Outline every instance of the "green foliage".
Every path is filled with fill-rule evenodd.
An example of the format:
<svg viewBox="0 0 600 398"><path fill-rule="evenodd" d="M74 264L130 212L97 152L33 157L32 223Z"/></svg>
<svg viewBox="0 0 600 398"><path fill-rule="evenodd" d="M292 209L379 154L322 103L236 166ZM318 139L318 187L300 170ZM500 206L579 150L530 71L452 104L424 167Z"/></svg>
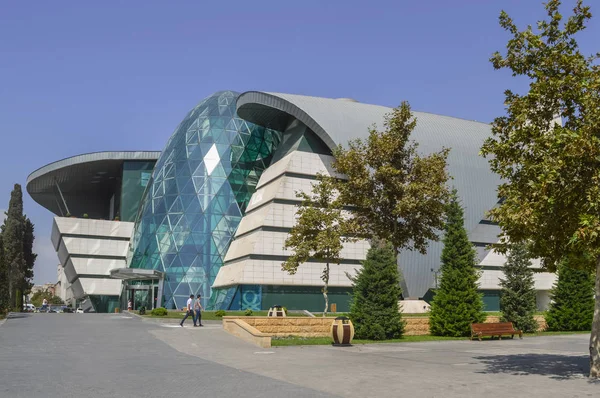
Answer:
<svg viewBox="0 0 600 398"><path fill-rule="evenodd" d="M253 313L252 309L246 309L244 313L245 316L252 316L253 314Z"/></svg>
<svg viewBox="0 0 600 398"><path fill-rule="evenodd" d="M52 295L52 293L46 290L42 291L38 291L31 296L30 302L37 308L41 307L44 299L48 300L48 304L54 304L58 305L64 303L60 297Z"/></svg>
<svg viewBox="0 0 600 398"><path fill-rule="evenodd" d="M499 186L498 197L504 201L490 212L493 219L499 223L505 234L504 242L528 242L531 256L544 258L544 264L553 270L566 253L590 252L597 256L600 251L600 115L600 68L593 66L599 56L588 57L580 52L575 36L591 17L590 10L578 1L573 14L564 24L559 10L560 0L549 0L546 5L548 19L538 22L538 35L530 27L520 31L509 16L503 12L500 17L500 24L512 37L507 46L506 54L495 53L491 60L495 69L508 69L516 76L525 76L530 80L529 91L522 96L509 90L505 92L506 115L495 119L492 125L493 137L486 140L481 153L489 158L490 167L505 181ZM561 116L564 126L554 119Z"/></svg>
<svg viewBox="0 0 600 398"><path fill-rule="evenodd" d="M33 284L31 281L34 274L33 269L37 256L33 251L33 244L35 239L34 230L34 225L29 218L25 217L24 225L23 244L23 252L24 262L23 279L20 287L25 294L29 293Z"/></svg>
<svg viewBox="0 0 600 398"><path fill-rule="evenodd" d="M33 276L33 268L36 257L32 250L33 248L34 237L33 233L34 227L30 220L23 213L23 203L21 185L15 184L11 194L8 210L3 224L1 228L1 232L4 245L4 265L0 275L4 282L0 282L4 284L9 296L8 305L18 311L22 311L22 295L29 292L32 285L31 280Z"/></svg>
<svg viewBox="0 0 600 398"><path fill-rule="evenodd" d="M565 20L560 12L560 0L548 0L545 4L547 19L537 22L537 32L529 26L520 31L511 18L503 11L500 16L500 24L511 36L505 54L495 53L490 60L495 69L508 69L514 76L525 77L529 84L529 91L521 96L509 90L505 91L506 115L496 118L492 125L493 137L485 141L481 153L488 157L491 168L504 180L497 190L502 203L490 212L492 218L503 229L504 237L500 244L526 242L532 257L540 257L547 268L553 271L565 255L587 253L596 259L596 294L600 296L600 126L600 68L598 64L600 53L588 56L580 51L576 35L585 29L591 17L590 8L578 0L571 15ZM590 342L590 376L600 378L600 300L597 300ZM555 116L560 116L563 123L555 123Z"/></svg>
<svg viewBox="0 0 600 398"><path fill-rule="evenodd" d="M383 131L379 131L374 128L370 129L368 139L351 141L347 149L339 147L334 151L335 160L333 164L334 169L347 177L347 181L340 185L341 199L343 203L354 207L353 213L362 236L369 238L374 235L380 239L390 242L396 250L405 248L414 249L425 254L429 240L438 240L438 232L443 226L444 210L450 196L446 183L449 177L446 169L447 149L425 156L419 154L417 144L409 138L416 125L417 121L412 114L408 102L403 102L400 107L393 110L386 118Z"/></svg>
<svg viewBox="0 0 600 398"><path fill-rule="evenodd" d="M283 310L287 317L288 313L287 307L283 306L282 308Z"/></svg>
<svg viewBox="0 0 600 398"><path fill-rule="evenodd" d="M454 191L453 197L447 208L447 219L445 227L444 246L441 257L441 263L439 285L431 305L429 320L431 334L441 336L468 336L470 332L470 324L475 323L482 323L485 319L481 295L477 292L479 273L476 268L477 263L475 253L464 226L464 219L463 210Z"/></svg>
<svg viewBox="0 0 600 398"><path fill-rule="evenodd" d="M354 324L356 338L378 340L401 338L404 330L404 324L399 311L398 302L401 292L395 252L391 244L381 241L375 241L369 251L361 269L353 280L353 295L349 317Z"/></svg>
<svg viewBox="0 0 600 398"><path fill-rule="evenodd" d="M536 293L534 283L534 274L531 268L531 262L527 251L525 245L517 244L512 247L503 268L504 278L499 281L502 288L500 300L501 316L501 322L512 322L516 328L528 333L537 331L538 325L534 315L537 309L536 302Z"/></svg>
<svg viewBox="0 0 600 398"><path fill-rule="evenodd" d="M584 269L576 269L566 260L558 269L558 277L551 292L551 302L549 310L545 314L548 330L555 331L587 331L591 330L592 323L594 312L594 281L590 272Z"/></svg>
<svg viewBox="0 0 600 398"><path fill-rule="evenodd" d="M139 311L139 315L145 315L146 313L146 308L147 307L143 306L141 308L140 306L138 313Z"/></svg>
<svg viewBox="0 0 600 398"><path fill-rule="evenodd" d="M226 316L226 311L224 310L219 310L215 311L214 315L217 317L221 317Z"/></svg>
<svg viewBox="0 0 600 398"><path fill-rule="evenodd" d="M159 308L155 308L151 311L151 315L156 316L167 316L168 314L168 312L166 308L160 307Z"/></svg>
<svg viewBox="0 0 600 398"><path fill-rule="evenodd" d="M84 213L82 217L87 219L88 217L89 219L89 215L86 213Z"/></svg>
<svg viewBox="0 0 600 398"><path fill-rule="evenodd" d="M302 199L297 211L297 221L291 230L285 242L284 249L292 249L292 254L282 265L282 269L292 275L296 273L299 266L310 259L314 259L326 264L321 276L324 283L322 291L325 299L324 317L328 310L328 289L330 264L340 264L342 259L340 255L344 242L353 240L352 235L354 221L347 216L342 208L342 203L336 198L337 194L336 183L332 178L320 174L317 176L318 184L312 184L312 193L297 192L296 196Z"/></svg>

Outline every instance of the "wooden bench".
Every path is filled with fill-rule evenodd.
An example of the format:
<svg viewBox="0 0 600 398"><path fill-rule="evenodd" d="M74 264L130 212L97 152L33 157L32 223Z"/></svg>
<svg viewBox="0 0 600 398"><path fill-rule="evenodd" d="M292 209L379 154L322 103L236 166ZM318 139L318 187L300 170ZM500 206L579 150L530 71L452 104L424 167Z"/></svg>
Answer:
<svg viewBox="0 0 600 398"><path fill-rule="evenodd" d="M516 333L522 340L522 330L516 330L511 322L505 322L503 323L475 323L471 325L471 341L475 336L481 341L482 336L490 336L492 337L497 336L501 340L502 335L511 335L512 339Z"/></svg>

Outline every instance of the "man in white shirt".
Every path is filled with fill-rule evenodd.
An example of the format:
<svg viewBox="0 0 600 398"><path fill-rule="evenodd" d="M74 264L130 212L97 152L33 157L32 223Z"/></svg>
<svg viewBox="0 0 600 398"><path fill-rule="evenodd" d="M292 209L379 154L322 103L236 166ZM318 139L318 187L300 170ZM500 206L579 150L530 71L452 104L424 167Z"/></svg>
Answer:
<svg viewBox="0 0 600 398"><path fill-rule="evenodd" d="M182 320L180 324L181 327L183 327L183 324L186 319L191 315L194 322L194 327L196 323L195 315L194 317L193 302L194 296L192 293L187 301L186 309L187 308L186 314Z"/></svg>

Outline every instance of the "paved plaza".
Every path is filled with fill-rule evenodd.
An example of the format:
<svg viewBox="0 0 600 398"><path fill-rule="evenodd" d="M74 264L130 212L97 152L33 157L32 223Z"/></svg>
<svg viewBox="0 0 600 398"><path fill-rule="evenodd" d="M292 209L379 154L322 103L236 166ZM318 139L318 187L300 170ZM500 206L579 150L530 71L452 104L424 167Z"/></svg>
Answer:
<svg viewBox="0 0 600 398"><path fill-rule="evenodd" d="M158 323L123 314L33 314L11 319L0 325L0 397L162 397L166 396L259 397L380 397L395 396L418 397L459 397L494 396L594 397L600 395L600 384L589 381L585 376L588 370L587 344L589 335L567 335L496 341L453 341L418 343L361 345L345 348L323 346L287 347L264 349L252 346L225 333L218 323L207 323L205 328L181 327L172 323Z"/></svg>

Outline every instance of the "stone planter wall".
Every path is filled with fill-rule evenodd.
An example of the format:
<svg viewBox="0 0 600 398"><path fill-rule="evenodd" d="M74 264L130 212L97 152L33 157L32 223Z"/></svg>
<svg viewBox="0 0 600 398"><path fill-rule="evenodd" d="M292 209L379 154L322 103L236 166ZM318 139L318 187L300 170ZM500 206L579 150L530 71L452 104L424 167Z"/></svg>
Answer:
<svg viewBox="0 0 600 398"><path fill-rule="evenodd" d="M429 321L428 317L403 317L406 323L405 330L405 335L425 335L429 334ZM547 326L544 317L540 315L534 315L535 318L539 325L538 331L542 331L546 329ZM500 316L488 316L485 321L485 323L495 323L500 322Z"/></svg>
<svg viewBox="0 0 600 398"><path fill-rule="evenodd" d="M274 337L298 336L299 337L328 337L330 334L330 328L334 318L311 317L245 317L227 316L222 318L225 326L226 320L236 319L245 323L262 333ZM429 334L429 321L428 317L404 317L406 324L405 331L405 335L425 335ZM538 315L534 316L540 325L539 331L545 330L546 324L543 316ZM485 322L488 323L499 322L499 316L488 316Z"/></svg>
<svg viewBox="0 0 600 398"><path fill-rule="evenodd" d="M229 318L236 318L247 323L261 332L272 336L283 337L288 336L311 337L322 337L329 336L330 332L330 328L334 318L310 317L224 317L224 319Z"/></svg>

